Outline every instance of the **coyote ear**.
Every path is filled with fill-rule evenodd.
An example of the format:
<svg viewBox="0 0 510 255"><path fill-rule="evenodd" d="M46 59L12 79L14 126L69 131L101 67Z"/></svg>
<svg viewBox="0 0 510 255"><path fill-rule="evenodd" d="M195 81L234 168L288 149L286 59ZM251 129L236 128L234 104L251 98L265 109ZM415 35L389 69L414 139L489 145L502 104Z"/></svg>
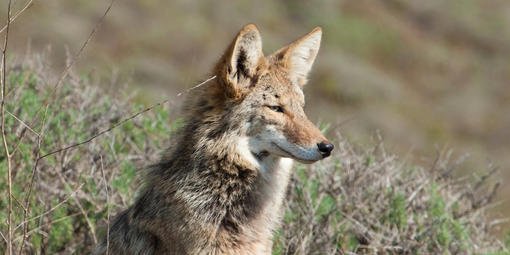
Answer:
<svg viewBox="0 0 510 255"><path fill-rule="evenodd" d="M302 87L307 81L307 76L319 50L322 33L321 27L317 27L309 33L296 41L278 51L274 54L281 65L282 65L288 70L291 80L295 82Z"/></svg>
<svg viewBox="0 0 510 255"><path fill-rule="evenodd" d="M264 60L264 56L262 50L262 44L259 32L256 26L252 24L248 24L238 34L230 46L224 54L216 69L220 79L225 87L224 89L227 96L237 98L250 87L250 85L256 77L257 67L260 62Z"/></svg>

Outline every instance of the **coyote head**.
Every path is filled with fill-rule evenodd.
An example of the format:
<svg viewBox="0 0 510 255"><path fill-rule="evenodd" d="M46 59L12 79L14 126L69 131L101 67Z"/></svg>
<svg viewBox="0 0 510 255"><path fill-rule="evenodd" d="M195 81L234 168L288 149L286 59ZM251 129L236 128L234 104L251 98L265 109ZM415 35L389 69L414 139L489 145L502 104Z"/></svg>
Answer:
<svg viewBox="0 0 510 255"><path fill-rule="evenodd" d="M334 147L308 119L303 110L305 103L303 89L309 72L319 49L322 32L320 28L316 28L311 32L298 40L268 56L264 56L259 32L255 25L250 24L246 26L239 32L214 69L214 73L217 77L215 82L204 89L205 94L195 101L196 103L192 114L206 125L200 133L211 139L234 141L233 136L240 138L238 143L231 142L233 146L241 146L259 161L268 156L291 158L304 163L311 163L329 156Z"/></svg>

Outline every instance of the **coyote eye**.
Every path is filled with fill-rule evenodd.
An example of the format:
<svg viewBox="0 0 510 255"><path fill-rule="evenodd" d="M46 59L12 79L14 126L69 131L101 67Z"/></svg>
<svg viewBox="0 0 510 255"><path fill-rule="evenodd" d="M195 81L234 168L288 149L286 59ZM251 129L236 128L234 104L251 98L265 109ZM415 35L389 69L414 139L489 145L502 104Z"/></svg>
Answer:
<svg viewBox="0 0 510 255"><path fill-rule="evenodd" d="M276 112L284 113L282 112L284 112L282 107L280 106L268 106L270 109Z"/></svg>

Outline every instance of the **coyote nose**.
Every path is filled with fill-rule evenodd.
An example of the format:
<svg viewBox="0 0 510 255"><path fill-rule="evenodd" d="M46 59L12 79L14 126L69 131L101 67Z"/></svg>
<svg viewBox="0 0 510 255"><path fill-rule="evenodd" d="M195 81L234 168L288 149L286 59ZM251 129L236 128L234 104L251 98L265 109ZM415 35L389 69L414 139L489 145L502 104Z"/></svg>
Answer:
<svg viewBox="0 0 510 255"><path fill-rule="evenodd" d="M334 149L334 145L328 142L322 142L317 144L319 150L323 158L330 156L332 150Z"/></svg>

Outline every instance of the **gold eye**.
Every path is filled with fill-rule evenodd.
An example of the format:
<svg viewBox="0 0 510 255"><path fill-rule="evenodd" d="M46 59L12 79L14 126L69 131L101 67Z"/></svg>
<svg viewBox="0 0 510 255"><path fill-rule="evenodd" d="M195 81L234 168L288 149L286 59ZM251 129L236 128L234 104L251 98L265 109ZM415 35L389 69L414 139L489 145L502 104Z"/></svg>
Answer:
<svg viewBox="0 0 510 255"><path fill-rule="evenodd" d="M269 106L267 107L273 111L283 113L284 111L282 107L280 106Z"/></svg>

